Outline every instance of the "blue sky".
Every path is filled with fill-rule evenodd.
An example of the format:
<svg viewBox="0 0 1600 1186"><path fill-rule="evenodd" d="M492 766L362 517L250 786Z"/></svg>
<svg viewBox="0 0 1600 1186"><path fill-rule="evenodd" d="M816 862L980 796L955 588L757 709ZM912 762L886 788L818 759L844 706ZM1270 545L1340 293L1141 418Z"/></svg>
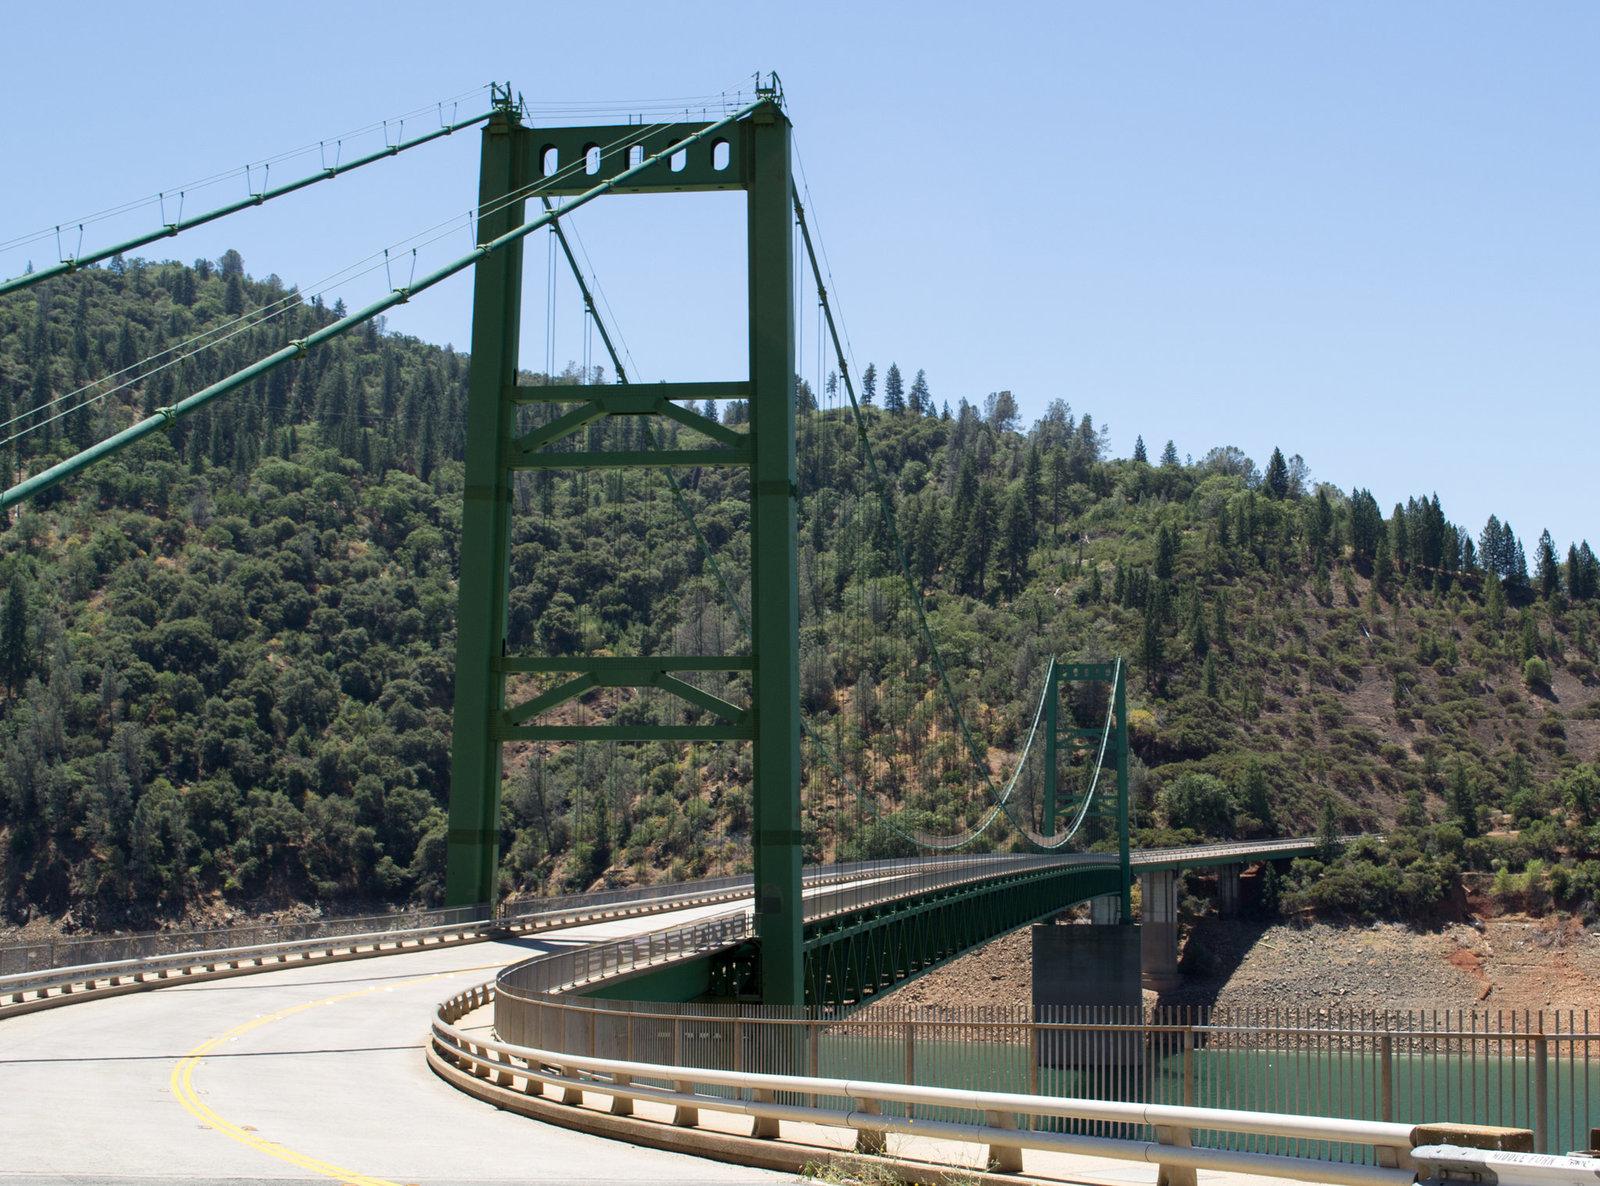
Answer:
<svg viewBox="0 0 1600 1186"><path fill-rule="evenodd" d="M1275 445L1303 455L1317 480L1370 487L1382 505L1437 490L1449 518L1478 530L1491 511L1510 521L1530 548L1539 531L1600 544L1593 475L1600 348L1600 5L1441 3L507 5L491 18L436 4L230 5L15 7L9 13L0 241L63 222L70 253L79 216L231 169L234 177L185 194L185 214L243 194L246 164L371 123L410 111L406 135L437 124L434 101L508 78L547 124L588 122L575 105L602 103L619 116L655 100L718 94L762 69L779 71L858 366L925 368L935 396L954 403L1008 387L1031 419L1056 397L1110 425L1114 452L1175 440L1181 454L1232 443L1262 463ZM641 379L734 378L742 361L742 244L734 196L602 200L575 219ZM476 133L463 134L158 246L151 254L189 260L236 247L252 271L304 286L440 222L442 237L418 249L419 270L466 251L476 179ZM524 366L584 357L573 286L558 286L552 345L545 316L546 244L530 241ZM457 279L395 314L392 328L465 346L471 292ZM146 208L86 227L86 248L160 221ZM53 236L0 254L0 273L55 260ZM382 267L330 294L356 305L386 290ZM316 148L273 167L273 183L318 166ZM817 371L811 313L802 327L801 371ZM346 139L346 156L378 144L381 130ZM391 270L409 272L409 246Z"/></svg>

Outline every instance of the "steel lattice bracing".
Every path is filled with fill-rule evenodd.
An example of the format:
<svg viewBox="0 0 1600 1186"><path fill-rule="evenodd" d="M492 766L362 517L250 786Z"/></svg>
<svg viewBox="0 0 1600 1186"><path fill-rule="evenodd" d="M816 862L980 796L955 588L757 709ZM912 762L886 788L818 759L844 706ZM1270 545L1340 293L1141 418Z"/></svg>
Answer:
<svg viewBox="0 0 1600 1186"><path fill-rule="evenodd" d="M502 744L507 741L743 741L752 744L755 788L753 850L762 1001L793 1006L803 999L799 772L798 615L795 460L793 247L790 236L790 125L773 92L735 121L623 127L527 129L508 103L498 110L483 134L480 238L489 238L523 222L521 194L577 195L630 171L611 193L742 190L748 194L749 374L744 378L703 383L619 385L575 396L574 389L516 386L522 262L520 245L481 262L476 279L460 587L446 902L461 905L495 901ZM512 477L518 469L653 468L690 465L748 466L751 492L751 653L721 657L563 658L505 654ZM692 726L532 724L540 715L597 687L648 687L666 690L711 713L718 723ZM713 442L708 448L653 451L558 452L550 448L606 416L667 415ZM683 672L748 670L754 699L748 707L727 703L681 679ZM717 424L672 401L748 399L750 414L746 431ZM506 677L520 673L559 674L566 680L523 704L507 705ZM521 438L515 432L517 407L539 402L580 404ZM585 166L547 177L552 162ZM665 154L659 164L637 168L655 154Z"/></svg>
<svg viewBox="0 0 1600 1186"><path fill-rule="evenodd" d="M1088 899L1125 890L1127 881L1118 865L1063 865L995 877L978 883L950 886L815 922L806 927L805 1004L815 1007L845 1008L935 964L1021 926L1047 918Z"/></svg>

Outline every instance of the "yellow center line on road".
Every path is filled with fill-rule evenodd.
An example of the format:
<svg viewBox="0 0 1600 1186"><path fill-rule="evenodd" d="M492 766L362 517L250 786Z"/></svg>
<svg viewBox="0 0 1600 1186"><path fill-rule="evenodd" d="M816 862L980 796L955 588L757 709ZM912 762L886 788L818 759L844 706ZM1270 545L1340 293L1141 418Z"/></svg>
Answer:
<svg viewBox="0 0 1600 1186"><path fill-rule="evenodd" d="M501 968L504 964L495 964L441 972L391 985L375 985L356 991L304 1003L253 1019L197 1046L173 1067L170 1080L172 1094L188 1112L217 1131L245 1145L296 1166L354 1186L402 1186L397 1183L363 1174L296 1152L274 1142L266 1140L225 1119L199 1099L193 1084L194 1072L204 1057L225 1043L268 1023L314 1008L354 999L392 988L403 988L443 978Z"/></svg>

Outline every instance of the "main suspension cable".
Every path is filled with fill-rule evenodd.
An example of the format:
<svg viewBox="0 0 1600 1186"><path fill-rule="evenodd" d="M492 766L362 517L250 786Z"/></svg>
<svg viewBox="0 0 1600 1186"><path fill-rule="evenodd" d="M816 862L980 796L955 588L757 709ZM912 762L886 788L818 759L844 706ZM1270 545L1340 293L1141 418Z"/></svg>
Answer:
<svg viewBox="0 0 1600 1186"><path fill-rule="evenodd" d="M275 187L267 188L263 177L263 189L247 197L186 219L180 217L162 228L85 255L75 255L58 263L0 283L0 295L25 288L56 276L67 274L222 218L384 159L488 120L493 115L491 111L445 125L409 140L400 141L357 158L346 164L336 163L317 172Z"/></svg>
<svg viewBox="0 0 1600 1186"><path fill-rule="evenodd" d="M25 500L69 476L188 415L217 398L365 322L458 273L553 221L557 213L551 211L516 227L454 261L274 353L170 407L158 409L157 413L0 493L0 510ZM764 96L733 114L707 125L565 202L558 212L568 213L603 195L719 131L738 122L771 100Z"/></svg>

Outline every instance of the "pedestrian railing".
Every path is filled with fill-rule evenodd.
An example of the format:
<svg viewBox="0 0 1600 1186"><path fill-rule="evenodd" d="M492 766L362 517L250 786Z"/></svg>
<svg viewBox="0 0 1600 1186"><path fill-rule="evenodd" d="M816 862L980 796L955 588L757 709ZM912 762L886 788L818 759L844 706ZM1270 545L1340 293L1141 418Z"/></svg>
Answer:
<svg viewBox="0 0 1600 1186"><path fill-rule="evenodd" d="M881 1154L888 1133L983 1145L988 1166L1006 1172L1023 1172L1023 1151L1030 1149L1157 1164L1168 1186L1192 1186L1197 1171L1239 1172L1355 1186L1401 1186L1415 1180L1411 1148L1443 1139L1482 1140L1498 1148L1525 1145L1532 1135L1261 1111L921 1085L911 1081L816 1074L818 1048L846 1021L826 1018L751 1016L751 1010L669 1009L635 1003L540 1004L530 1013L524 996L515 1012L540 1018L531 1028L557 1042L534 1045L506 1034L498 1019L512 1015L497 985L484 984L444 1001L435 1014L429 1058L437 1072L463 1089L516 1111L521 1100L553 1094L564 1105L582 1105L585 1091L610 1098L609 1116L631 1116L637 1100L672 1106L671 1120L650 1139L670 1144L669 1130L696 1127L704 1110L751 1118L751 1137L777 1139L786 1121L855 1130L858 1151ZM455 1025L468 1014L494 1006L496 1038ZM1205 1136L1221 1132L1235 1141L1207 1144Z"/></svg>
<svg viewBox="0 0 1600 1186"><path fill-rule="evenodd" d="M606 952L596 949L528 960L502 971L494 995L494 1031L506 1043L602 1058L651 1061L700 1069L778 1071L953 1089L1283 1113L1415 1125L1438 1120L1532 1130L1530 1153L1585 1148L1600 1105L1600 1016L1574 1013L1384 1013L1329 1010L1101 1007L935 1009L882 1003L848 1012L721 1004L662 1004L572 996L581 985L668 958L667 953L700 951L744 937L742 917L733 931L661 933ZM1357 1161L1369 1153L1318 1137L1319 1148L1290 1147L1280 1136L1201 1130L1195 1140L1212 1148Z"/></svg>

